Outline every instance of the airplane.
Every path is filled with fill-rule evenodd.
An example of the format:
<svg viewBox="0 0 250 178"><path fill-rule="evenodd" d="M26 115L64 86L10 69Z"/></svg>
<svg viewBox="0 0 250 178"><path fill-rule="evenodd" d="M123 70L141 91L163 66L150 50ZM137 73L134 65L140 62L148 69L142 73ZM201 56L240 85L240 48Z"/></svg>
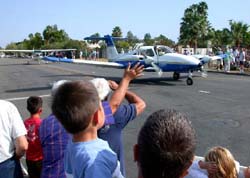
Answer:
<svg viewBox="0 0 250 178"><path fill-rule="evenodd" d="M187 85L193 85L192 72L197 70L201 71L204 64L211 60L211 56L196 56L196 57L189 55L185 55L176 53L170 48L166 46L161 45L151 46L143 46L143 44L137 44L132 51L122 54L118 53L113 40L120 40L125 38L113 37L109 35L105 35L104 37L87 37L83 39L88 40L104 40L107 45L107 54L108 62L87 60L83 60L67 58L61 58L50 56L45 56L41 59L48 61L55 62L62 62L83 64L87 64L108 67L122 68L126 68L129 64L132 66L139 62L142 65L144 65L145 71L153 71L157 72L160 77L163 72L173 72L173 79L177 81L180 77L180 73L189 73L186 81ZM76 50L74 49L67 49L70 50ZM55 51L54 49L50 51Z"/></svg>
<svg viewBox="0 0 250 178"><path fill-rule="evenodd" d="M130 62L131 66L138 62L145 67L145 71L155 71L161 76L163 72L173 72L173 79L177 81L180 77L180 73L189 73L186 81L187 85L193 85L192 72L198 70L202 70L202 66L206 63L212 58L206 57L199 58L192 56L185 55L176 53L170 48L166 46L161 45L151 46L144 46L141 44L137 45L131 52L123 54L118 53L113 40L121 39L122 38L111 37L110 35L106 35L103 37L87 37L83 39L88 40L104 40L107 45L107 57L109 62L106 64L109 66L124 68L126 68ZM103 62L100 65L96 61L88 62L89 63L103 66ZM74 60L74 62L85 63L87 62L83 62Z"/></svg>
<svg viewBox="0 0 250 178"><path fill-rule="evenodd" d="M53 62L57 62L61 61L63 62L67 62L70 55L64 57L63 55L59 55L59 53L57 56L55 55L54 54L55 53L66 52L76 51L78 49L51 49L39 50L35 49L31 50L15 50L9 49L11 50L5 49L1 49L0 52L1 52L1 56L2 58L5 57L5 53L28 53L32 54L32 59L34 56L38 56L40 60L41 59L47 61ZM71 58L71 57L69 58L70 60Z"/></svg>

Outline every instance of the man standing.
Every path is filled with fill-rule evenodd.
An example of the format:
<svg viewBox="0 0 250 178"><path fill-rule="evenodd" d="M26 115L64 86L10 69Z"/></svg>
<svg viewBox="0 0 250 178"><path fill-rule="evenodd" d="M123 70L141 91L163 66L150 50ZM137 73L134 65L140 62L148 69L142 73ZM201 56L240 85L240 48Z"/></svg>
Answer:
<svg viewBox="0 0 250 178"><path fill-rule="evenodd" d="M92 80L92 84L93 83L97 89L99 96L102 101L102 103L105 113L110 113L110 117L106 117L104 126L98 130L98 137L108 142L110 147L117 155L121 165L120 167L123 175L125 178L125 171L124 154L122 136L122 131L130 121L134 119L144 111L146 104L143 99L138 96L133 92L128 90L129 83L134 79L141 76L143 71L143 66L138 64L132 67L129 65L125 71L122 79L119 85L113 81L108 81L102 78L97 78ZM111 88L115 92L109 97L111 98L107 101ZM122 104L124 97L128 102L128 104Z"/></svg>
<svg viewBox="0 0 250 178"><path fill-rule="evenodd" d="M19 160L25 153L25 152L28 148L28 144L27 140L25 136L27 134L26 129L23 122L21 117L15 105L7 101L1 100L0 101L0 131L1 129L0 136L0 177L9 178L21 178L23 177Z"/></svg>

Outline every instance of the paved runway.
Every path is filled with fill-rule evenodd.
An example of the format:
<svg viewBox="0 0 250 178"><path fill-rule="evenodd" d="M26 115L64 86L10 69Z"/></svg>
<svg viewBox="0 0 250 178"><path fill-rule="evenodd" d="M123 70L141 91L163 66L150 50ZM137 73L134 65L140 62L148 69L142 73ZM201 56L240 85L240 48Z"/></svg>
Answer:
<svg viewBox="0 0 250 178"><path fill-rule="evenodd" d="M170 74L164 74L162 78L158 78L156 73L146 73L143 77L134 81L130 86L130 89L140 95L147 102L147 107L144 113L139 117L128 125L124 131L124 142L127 173L127 177L136 177L137 170L136 165L133 161L133 146L136 142L138 132L144 121L151 113L159 109L166 108L174 108L187 114L190 118L197 133L197 146L196 155L203 156L210 147L218 145L227 147L243 165L249 165L250 155L250 91L250 76L231 75L216 73L208 73L208 78L194 77L194 85L187 86L184 78L177 81L173 81ZM44 112L42 116L45 117L50 113L50 84L54 81L62 79L76 80L83 79L89 79L93 77L104 77L118 81L120 80L123 73L123 70L73 64L40 64L34 63L30 65L26 65L27 59L0 59L0 99L10 99L18 108L24 119L29 116L26 110L26 97L33 95L42 95L44 100Z"/></svg>

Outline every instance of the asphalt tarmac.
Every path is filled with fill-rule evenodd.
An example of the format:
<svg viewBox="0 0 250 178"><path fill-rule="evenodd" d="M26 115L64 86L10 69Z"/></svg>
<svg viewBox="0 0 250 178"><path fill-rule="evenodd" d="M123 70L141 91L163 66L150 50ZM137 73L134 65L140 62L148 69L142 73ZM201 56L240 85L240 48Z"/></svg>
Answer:
<svg viewBox="0 0 250 178"><path fill-rule="evenodd" d="M147 73L142 77L133 81L130 86L130 90L134 91L146 101L147 107L144 113L133 121L128 124L124 131L124 143L127 177L136 177L137 173L137 167L133 160L133 146L136 142L138 133L146 118L154 111L165 108L173 108L186 114L192 122L197 134L197 144L196 155L203 156L210 147L221 145L228 148L242 165L250 165L250 100L250 77L241 75L230 75L222 73L214 73L208 72L208 78L201 78L196 72L193 79L195 83L191 86L186 86L185 76L177 81L173 81L172 74L165 74L160 79L155 72ZM28 59L0 59L0 98L9 100L16 105L24 119L29 116L26 107L26 97L33 95L41 95L44 100L44 111L42 117L46 117L51 113L50 106L50 95L51 83L62 79L73 80L90 79L94 77L103 77L119 82L123 74L123 70L84 65L59 63L55 63L47 64L43 63L39 65L38 62L31 62L27 65Z"/></svg>

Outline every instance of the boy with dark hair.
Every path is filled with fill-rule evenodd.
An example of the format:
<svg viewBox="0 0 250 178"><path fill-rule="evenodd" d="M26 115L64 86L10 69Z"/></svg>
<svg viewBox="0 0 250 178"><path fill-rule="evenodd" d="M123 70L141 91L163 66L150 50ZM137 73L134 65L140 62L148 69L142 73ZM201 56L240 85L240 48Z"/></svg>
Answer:
<svg viewBox="0 0 250 178"><path fill-rule="evenodd" d="M196 143L195 138L195 132L186 116L174 110L159 110L154 113L148 118L139 132L138 141L134 148L134 158L138 165L138 178L182 178L189 173L187 171L192 163L194 156L195 147Z"/></svg>
<svg viewBox="0 0 250 178"><path fill-rule="evenodd" d="M120 171L119 163L117 159L117 155L110 149L107 142L102 140L97 137L97 130L103 126L104 122L104 113L97 91L92 83L85 81L77 81L73 82L68 82L59 87L52 101L52 109L53 113L67 131L72 134L72 139L67 146L64 157L66 176L72 176L75 178L98 178L96 177L105 178L112 178L110 177L122 178Z"/></svg>
<svg viewBox="0 0 250 178"><path fill-rule="evenodd" d="M42 104L43 102L41 97L36 96L32 96L27 99L27 109L30 113L30 117L24 121L24 125L25 125L27 131L28 149L26 153L26 161L28 169L29 177L32 178L40 178L40 174L41 172L43 155L42 153L42 149L39 137L39 129L41 122L40 115L41 117L42 109Z"/></svg>

